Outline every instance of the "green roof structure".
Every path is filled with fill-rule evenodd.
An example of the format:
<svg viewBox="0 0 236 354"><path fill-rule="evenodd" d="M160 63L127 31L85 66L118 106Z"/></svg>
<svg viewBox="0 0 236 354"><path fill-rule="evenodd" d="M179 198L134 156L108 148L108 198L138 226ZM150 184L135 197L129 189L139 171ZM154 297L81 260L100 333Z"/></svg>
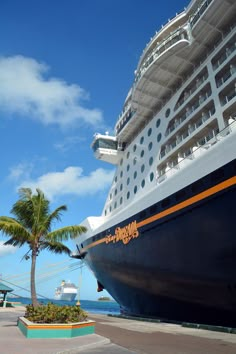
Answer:
<svg viewBox="0 0 236 354"><path fill-rule="evenodd" d="M0 282L0 293L7 292L11 292L14 290L4 284Z"/></svg>
<svg viewBox="0 0 236 354"><path fill-rule="evenodd" d="M3 299L1 304L0 302L0 307L2 304L2 307L6 307L7 299L7 294L8 292L12 292L14 290L4 284L0 282L0 294L3 294Z"/></svg>

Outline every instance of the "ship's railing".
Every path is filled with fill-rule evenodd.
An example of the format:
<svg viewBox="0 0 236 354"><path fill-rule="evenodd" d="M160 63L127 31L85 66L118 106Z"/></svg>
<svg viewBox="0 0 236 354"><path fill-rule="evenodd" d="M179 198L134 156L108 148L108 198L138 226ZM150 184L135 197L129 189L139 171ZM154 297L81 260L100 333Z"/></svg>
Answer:
<svg viewBox="0 0 236 354"><path fill-rule="evenodd" d="M131 107L131 106L130 102L129 104L125 106L121 112L118 117L118 123L121 118L122 120L122 118L126 113L127 115L127 113Z"/></svg>
<svg viewBox="0 0 236 354"><path fill-rule="evenodd" d="M213 65L213 70L216 70L220 65L226 61L229 56L236 50L236 42L232 43L229 47L226 47L224 52L222 53L221 57L217 59L217 60Z"/></svg>
<svg viewBox="0 0 236 354"><path fill-rule="evenodd" d="M233 64L231 64L228 70L220 77L216 80L217 89L218 88L222 85L233 76L236 72L236 66Z"/></svg>
<svg viewBox="0 0 236 354"><path fill-rule="evenodd" d="M211 4L212 0L206 0L202 2L199 6L195 13L191 16L190 21L190 26L193 27L198 21L205 12L210 4Z"/></svg>
<svg viewBox="0 0 236 354"><path fill-rule="evenodd" d="M186 27L179 27L173 32L168 36L158 43L157 44L153 51L151 52L149 56L145 61L137 72L136 71L135 80L134 82L136 86L137 84L144 73L150 66L154 60L158 57L164 52L169 49L170 46L181 40L186 39L184 40L189 40L188 32Z"/></svg>
<svg viewBox="0 0 236 354"><path fill-rule="evenodd" d="M176 139L172 141L172 143L166 145L165 149L161 151L160 155L160 159L163 159L165 156L166 155L177 146L184 140L192 134L197 129L203 124L213 115L215 111L213 109L206 112L204 111L201 118L199 119L195 122L188 125L188 129L183 132L182 134L178 134L176 135Z"/></svg>
<svg viewBox="0 0 236 354"><path fill-rule="evenodd" d="M173 125L170 126L167 130L165 135L167 136L169 135L181 124L195 111L211 96L211 91L208 91L203 94L201 94L199 95L197 100L194 103L194 104L189 107L186 107L186 112L181 117L176 119Z"/></svg>
<svg viewBox="0 0 236 354"><path fill-rule="evenodd" d="M122 130L127 124L135 114L136 112L136 110L132 110L134 111L127 112L127 113L121 121L122 122L118 123L116 130L116 134L119 134Z"/></svg>
<svg viewBox="0 0 236 354"><path fill-rule="evenodd" d="M219 46L231 32L235 29L236 25L235 23L235 25L229 26L229 27L214 45L215 46L210 47L208 51L204 54L199 62L195 64L193 71L186 76L180 84L180 85L176 87L176 92L178 91L180 87L184 85L184 83L188 81L188 80L201 66L204 62L212 53L215 49L219 47ZM213 69L216 70L233 52L236 48L236 43L233 43L231 47L230 45L228 50L226 47L227 55L224 55L223 53L223 57L224 58L220 59L224 61L219 62L220 58L216 63L211 64L213 65Z"/></svg>
<svg viewBox="0 0 236 354"><path fill-rule="evenodd" d="M170 25L173 20L177 20L182 17L182 15L186 14L186 8L184 8L184 10L177 13L172 17L170 17L166 23L162 25L159 31L156 31L155 35L152 37L151 38L149 44L148 42L145 49L144 49L139 62L138 68L140 68L143 64L143 63L146 59L144 58L149 57L152 55L155 50L160 43L160 40L159 42L157 41L159 36L164 34L163 33L167 30L166 29L168 30L168 26ZM165 37L166 38L168 38L169 35L171 35L171 33ZM154 49L150 48L154 45ZM155 43L156 41L157 45L155 47ZM177 28L181 28L181 26L180 26Z"/></svg>
<svg viewBox="0 0 236 354"><path fill-rule="evenodd" d="M156 179L158 184L162 182L175 173L192 160L196 158L209 149L217 143L223 139L229 134L236 130L236 114L235 117L230 119L230 123L223 129L221 131L217 128L211 130L204 136L196 142L195 142L193 147L186 150L181 153L181 157L179 156L177 160L168 163L166 168L162 168L158 170Z"/></svg>
<svg viewBox="0 0 236 354"><path fill-rule="evenodd" d="M222 97L220 101L221 101L221 105L223 106L233 99L236 95L236 82L232 90L228 93Z"/></svg>
<svg viewBox="0 0 236 354"><path fill-rule="evenodd" d="M184 97L180 100L178 102L175 108L175 110L176 110L184 104L188 99L202 84L204 82L207 80L208 76L207 74L206 74L202 76L196 79L196 80L193 84L189 90L185 91Z"/></svg>
<svg viewBox="0 0 236 354"><path fill-rule="evenodd" d="M207 58L225 39L235 28L236 24L235 25L229 26L227 30L225 30L224 34L219 38L218 42L213 45L205 55L198 63L196 63L194 68L192 72L185 77L181 83L181 86L195 73ZM127 122L131 119L133 115L129 117L128 121L123 123L121 128L119 128L119 132L124 128ZM151 54L151 57L155 52L162 42L157 44L157 45ZM230 48L233 52L236 48L236 43L234 43ZM212 64L215 70L222 62L218 64L216 63ZM124 111L122 111L122 112L118 119L118 123L124 112ZM139 73L140 77L139 77L135 80L138 81L143 73ZM133 90L137 83L136 81L133 85ZM136 130L136 136L140 131L141 130ZM175 91L177 92L178 91L180 86L178 86ZM232 54L228 50L228 56ZM156 115L159 110L159 108L155 113L154 115ZM224 59L227 59L226 55ZM125 112L128 108L126 109L125 107ZM178 30L179 29L175 30L178 31ZM138 75L138 73L135 74ZM165 41L164 39L163 42Z"/></svg>

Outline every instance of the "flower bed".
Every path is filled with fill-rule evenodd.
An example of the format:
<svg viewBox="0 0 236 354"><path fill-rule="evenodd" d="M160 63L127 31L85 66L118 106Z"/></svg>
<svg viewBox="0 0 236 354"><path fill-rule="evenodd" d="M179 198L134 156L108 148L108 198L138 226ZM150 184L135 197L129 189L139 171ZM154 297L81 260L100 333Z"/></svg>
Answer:
<svg viewBox="0 0 236 354"><path fill-rule="evenodd" d="M30 321L24 317L19 317L17 325L26 338L71 338L85 335L94 333L95 323L94 321L88 320L83 322L71 323L62 324L58 323L48 324L49 323L42 324L44 323L35 323Z"/></svg>

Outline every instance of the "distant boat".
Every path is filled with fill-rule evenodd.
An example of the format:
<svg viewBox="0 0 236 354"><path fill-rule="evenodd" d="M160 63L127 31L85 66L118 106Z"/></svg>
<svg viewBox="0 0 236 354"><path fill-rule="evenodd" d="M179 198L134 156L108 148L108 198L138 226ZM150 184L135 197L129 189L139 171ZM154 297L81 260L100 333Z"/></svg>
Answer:
<svg viewBox="0 0 236 354"><path fill-rule="evenodd" d="M56 300L60 300L71 301L75 300L76 294L77 296L78 289L75 285L69 281L62 280L60 286L55 289L55 293L54 298Z"/></svg>

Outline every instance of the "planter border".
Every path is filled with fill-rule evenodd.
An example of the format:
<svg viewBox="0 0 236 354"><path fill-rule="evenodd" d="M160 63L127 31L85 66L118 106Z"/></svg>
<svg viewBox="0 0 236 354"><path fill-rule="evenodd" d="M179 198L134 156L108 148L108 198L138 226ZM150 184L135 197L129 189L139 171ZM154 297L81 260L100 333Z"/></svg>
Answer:
<svg viewBox="0 0 236 354"><path fill-rule="evenodd" d="M70 323L67 324L59 323L48 324L44 323L41 324L32 322L24 317L19 317L17 323L18 327L25 336L27 338L71 338L85 335L94 333L95 325L95 321L90 320L82 322Z"/></svg>

